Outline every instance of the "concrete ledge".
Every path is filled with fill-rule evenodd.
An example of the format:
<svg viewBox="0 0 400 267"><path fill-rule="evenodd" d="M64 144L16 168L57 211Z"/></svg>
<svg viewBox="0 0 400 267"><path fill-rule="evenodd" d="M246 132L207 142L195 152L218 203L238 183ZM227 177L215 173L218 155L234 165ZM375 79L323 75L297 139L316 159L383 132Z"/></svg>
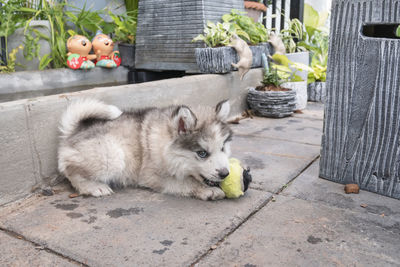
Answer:
<svg viewBox="0 0 400 267"><path fill-rule="evenodd" d="M51 182L57 175L58 122L69 101L82 97L91 97L100 99L123 108L138 108L150 106L164 107L172 104L203 105L215 106L220 100L229 99L232 105L232 115L240 114L246 107L247 87L258 85L262 77L262 69L252 69L241 82L237 72L221 75L198 75L152 82L99 88L71 93L0 103L0 142L1 146L0 161L0 205L19 199L29 194L33 189Z"/></svg>
<svg viewBox="0 0 400 267"><path fill-rule="evenodd" d="M63 92L71 92L81 90L84 88L102 86L106 85L127 83L128 79L128 69L123 67L119 67L114 69L96 68L89 70L56 69L40 71L25 71L6 74L0 74L0 102L16 100L26 98L55 94Z"/></svg>

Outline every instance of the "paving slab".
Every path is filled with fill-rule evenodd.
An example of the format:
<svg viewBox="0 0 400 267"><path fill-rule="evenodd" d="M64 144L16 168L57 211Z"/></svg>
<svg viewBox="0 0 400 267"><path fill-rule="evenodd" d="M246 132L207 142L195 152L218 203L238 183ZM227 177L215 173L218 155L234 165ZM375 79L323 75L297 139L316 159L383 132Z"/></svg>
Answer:
<svg viewBox="0 0 400 267"><path fill-rule="evenodd" d="M46 251L40 246L31 243L24 240L19 239L4 232L0 231L0 244L2 244L0 247L0 266L7 267L15 267L26 266L39 267L56 266L63 267L73 266L75 267L80 265L76 264L68 260Z"/></svg>
<svg viewBox="0 0 400 267"><path fill-rule="evenodd" d="M270 202L261 210L243 224L216 249L198 262L197 266L348 266L399 266L400 260L400 223L391 218L370 213L355 212L350 210L333 207L319 202L312 202L281 195L276 198L276 202Z"/></svg>
<svg viewBox="0 0 400 267"><path fill-rule="evenodd" d="M263 190L274 193L278 191L296 176L319 155L319 147L316 146L271 139L245 136L235 136L232 143L232 156L238 158L246 166L250 167L253 181L250 187L254 189Z"/></svg>
<svg viewBox="0 0 400 267"><path fill-rule="evenodd" d="M361 190L359 194L346 194L344 191L344 185L332 182L318 177L319 169L319 160L314 163L309 168L293 181L293 183L281 194L312 201L319 201L331 206L353 210L358 212L371 213L392 217L395 219L400 220L400 200Z"/></svg>
<svg viewBox="0 0 400 267"><path fill-rule="evenodd" d="M79 262L93 266L187 266L240 224L253 212L261 207L272 195L268 193L254 190L248 190L245 196L235 200L207 201L169 196L140 189L125 189L109 197L97 198L68 198L69 191L60 192L50 197L42 197L39 201L10 213L0 215L0 226L5 229L17 233L25 238Z"/></svg>
<svg viewBox="0 0 400 267"><path fill-rule="evenodd" d="M233 127L235 135L253 136L279 140L309 144L320 146L321 142L323 122L321 119L310 119L305 117L304 114L300 114L295 117L289 117L278 119L257 117L241 120L240 123Z"/></svg>

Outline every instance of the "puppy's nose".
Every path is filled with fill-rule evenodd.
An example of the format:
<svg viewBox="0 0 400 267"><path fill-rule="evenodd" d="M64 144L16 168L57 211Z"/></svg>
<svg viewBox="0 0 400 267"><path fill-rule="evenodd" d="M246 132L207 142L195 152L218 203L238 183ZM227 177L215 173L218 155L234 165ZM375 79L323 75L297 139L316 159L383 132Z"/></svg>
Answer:
<svg viewBox="0 0 400 267"><path fill-rule="evenodd" d="M229 170L227 168L223 168L218 170L217 169L218 175L221 179L222 179L226 178L229 174Z"/></svg>

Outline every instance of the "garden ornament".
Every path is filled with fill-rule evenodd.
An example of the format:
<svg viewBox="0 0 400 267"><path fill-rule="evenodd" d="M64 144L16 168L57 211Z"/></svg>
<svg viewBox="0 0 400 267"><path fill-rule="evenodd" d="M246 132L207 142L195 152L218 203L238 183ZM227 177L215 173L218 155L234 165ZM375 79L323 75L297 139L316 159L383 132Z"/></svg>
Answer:
<svg viewBox="0 0 400 267"><path fill-rule="evenodd" d="M97 32L96 36L92 39L93 50L96 56L96 66L104 67L109 68L113 68L117 67L121 64L121 60L120 55L118 51L113 51L114 47L114 43L110 37L100 32Z"/></svg>
<svg viewBox="0 0 400 267"><path fill-rule="evenodd" d="M285 47L283 42L281 38L276 34L273 32L271 32L268 42L271 44L274 49L275 53L285 55L286 53Z"/></svg>
<svg viewBox="0 0 400 267"><path fill-rule="evenodd" d="M247 43L236 35L234 34L231 39L229 46L233 47L236 51L239 56L239 60L238 63L231 63L233 67L237 68L239 72L240 78L242 80L244 76L249 70L251 68L252 62L252 53Z"/></svg>
<svg viewBox="0 0 400 267"><path fill-rule="evenodd" d="M91 61L97 57L93 54L92 55L88 55L92 48L92 44L85 36L79 35L75 35L70 37L67 41L67 47L68 51L67 56L68 56L67 60L67 64L69 68L74 69L91 69L95 67L94 63Z"/></svg>
<svg viewBox="0 0 400 267"><path fill-rule="evenodd" d="M244 169L241 165L239 160L235 158L230 158L229 160L230 166L229 175L220 183L220 187L224 192L227 198L238 198L243 195L245 191L247 191L249 185L252 180L250 173L250 168Z"/></svg>

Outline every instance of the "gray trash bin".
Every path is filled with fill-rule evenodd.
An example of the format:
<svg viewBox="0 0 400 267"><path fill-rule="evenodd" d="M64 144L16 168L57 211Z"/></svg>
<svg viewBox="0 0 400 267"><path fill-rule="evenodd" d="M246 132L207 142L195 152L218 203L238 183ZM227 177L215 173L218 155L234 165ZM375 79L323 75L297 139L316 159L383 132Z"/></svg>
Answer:
<svg viewBox="0 0 400 267"><path fill-rule="evenodd" d="M340 183L354 183L359 184L361 188L384 195L400 199L400 74L400 40L395 37L395 29L400 23L400 2L393 0L333 0L332 7L330 50L327 78L327 98L325 106L325 115L320 167L320 177Z"/></svg>

